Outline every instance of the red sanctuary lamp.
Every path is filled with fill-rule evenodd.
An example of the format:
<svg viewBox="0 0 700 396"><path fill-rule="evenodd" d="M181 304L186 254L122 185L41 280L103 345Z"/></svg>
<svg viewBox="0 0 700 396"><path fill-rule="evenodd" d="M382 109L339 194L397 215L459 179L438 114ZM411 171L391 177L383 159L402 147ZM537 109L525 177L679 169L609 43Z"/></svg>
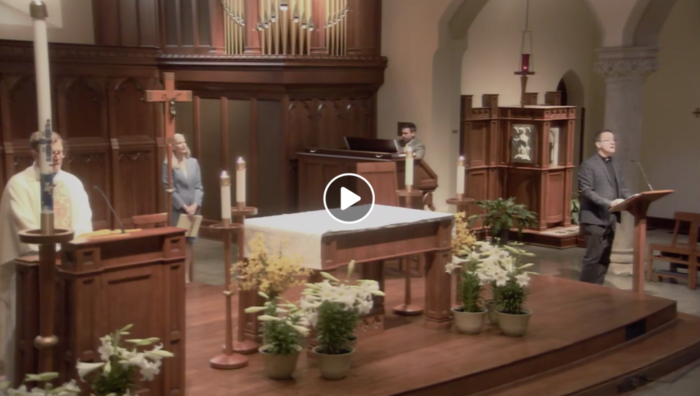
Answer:
<svg viewBox="0 0 700 396"><path fill-rule="evenodd" d="M526 12L525 28L522 34L521 48L520 53L519 66L518 70L514 74L521 76L521 107L524 107L525 103L525 95L528 76L535 74L533 66L532 49L532 32L528 29L529 15L529 0L528 2Z"/></svg>

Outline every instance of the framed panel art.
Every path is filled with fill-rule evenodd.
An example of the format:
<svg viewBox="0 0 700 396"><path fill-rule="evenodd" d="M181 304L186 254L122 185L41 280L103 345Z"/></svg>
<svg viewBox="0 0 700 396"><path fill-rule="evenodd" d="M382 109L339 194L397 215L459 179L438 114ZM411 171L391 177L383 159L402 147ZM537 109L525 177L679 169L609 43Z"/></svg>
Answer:
<svg viewBox="0 0 700 396"><path fill-rule="evenodd" d="M533 164L535 161L535 154L534 149L536 146L536 129L535 125L529 124L514 124L512 127L510 161L512 163L518 163Z"/></svg>

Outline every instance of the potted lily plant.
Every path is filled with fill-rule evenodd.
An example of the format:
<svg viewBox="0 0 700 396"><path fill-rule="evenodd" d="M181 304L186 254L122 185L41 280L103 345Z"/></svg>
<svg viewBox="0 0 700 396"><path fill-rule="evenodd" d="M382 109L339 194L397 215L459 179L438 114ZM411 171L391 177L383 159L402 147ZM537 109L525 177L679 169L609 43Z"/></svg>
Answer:
<svg viewBox="0 0 700 396"><path fill-rule="evenodd" d="M456 328L462 333L471 334L478 334L483 326L485 316L487 311L481 306L482 300L481 296L484 285L477 272L477 266L479 262L478 254L473 254L476 238L469 228L465 212L457 212L455 216L455 224L451 246L453 258L452 262L446 266L446 273L456 273L458 277L457 288L457 300L462 304L452 308Z"/></svg>
<svg viewBox="0 0 700 396"><path fill-rule="evenodd" d="M333 276L324 272L320 274L326 279L319 283L308 283L303 293L302 309L315 332L318 344L312 351L316 358L323 378L334 380L345 378L350 368L351 360L356 348L350 344L356 328L358 319L371 311L373 304L373 296L384 296L377 282L373 280L358 280L351 283L350 278L354 268L354 260L349 263L346 280L342 282Z"/></svg>
<svg viewBox="0 0 700 396"><path fill-rule="evenodd" d="M504 245L508 244L509 238L509 231L513 228L517 228L518 232L518 237L521 238L523 228L530 227L534 227L537 223L537 218L536 213L530 211L522 204L516 204L514 196L507 199L498 198L497 200L481 200L474 203L485 211L483 217L483 226L490 229L492 240L500 245ZM479 216L475 215L471 219L475 219Z"/></svg>
<svg viewBox="0 0 700 396"><path fill-rule="evenodd" d="M482 305L482 294L484 287L484 282L478 274L478 255L470 255L465 262L460 264L447 266L446 271L451 272L457 268L461 281L458 285L458 295L461 305L451 308L455 321L455 325L459 332L467 334L477 334L482 330L487 311Z"/></svg>
<svg viewBox="0 0 700 396"><path fill-rule="evenodd" d="M162 349L162 344L155 346L150 350L143 350L139 351L139 347L151 346L158 342L159 338L135 339L124 340L124 336L128 335L133 325L129 325L107 336L100 338L101 345L98 349L101 361L93 363L78 361L76 367L81 381L85 382L88 378L92 396L130 396L140 388L136 382L137 374L141 374L141 380L152 381L160 372L163 359L174 357L172 353ZM9 382L0 383L0 396L39 396L52 395L65 396L82 393L75 380L55 388L49 382L58 377L58 373L28 374L24 382L46 382L43 389L36 387L29 391L25 384L16 389L9 388ZM124 348L125 344L131 344L131 348Z"/></svg>
<svg viewBox="0 0 700 396"><path fill-rule="evenodd" d="M255 313L264 312L264 315L259 316L258 320L263 322L262 331L264 344L258 350L262 354L266 375L272 379L287 379L291 377L296 369L299 355L303 348L301 338L306 338L309 334L308 322L299 308L294 304L279 297L271 299L266 294L259 292L262 297L268 300L263 307L250 307L245 310L246 313Z"/></svg>
<svg viewBox="0 0 700 396"><path fill-rule="evenodd" d="M512 290L509 280L513 279L522 285L529 281L529 274L536 274L525 270L534 264L519 264L524 257L533 257L534 254L521 249L522 244L512 242L506 246L496 245L485 241L475 243L475 248L471 255L478 262L476 272L482 283L490 284L492 298L484 302L488 312L489 322L500 325L501 316L499 312L505 304L510 308L513 296L509 294ZM503 302L507 298L510 302ZM506 312L513 312L508 308Z"/></svg>

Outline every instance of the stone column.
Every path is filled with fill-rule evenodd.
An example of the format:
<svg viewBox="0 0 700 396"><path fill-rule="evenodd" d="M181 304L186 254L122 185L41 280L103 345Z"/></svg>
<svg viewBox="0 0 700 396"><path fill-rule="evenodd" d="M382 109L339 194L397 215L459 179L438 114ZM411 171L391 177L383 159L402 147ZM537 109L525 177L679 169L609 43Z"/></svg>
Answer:
<svg viewBox="0 0 700 396"><path fill-rule="evenodd" d="M595 70L605 77L606 86L604 127L614 132L616 141L616 150L615 157L622 166L625 183L632 193L649 189L642 182L638 167L632 160L639 160L641 154L643 91L645 78L658 69L657 48L618 47L616 48L602 48L598 50L598 59L595 63ZM617 225L617 230L614 242L609 273L620 274L632 274L632 253L633 217L625 212L622 217L622 223Z"/></svg>

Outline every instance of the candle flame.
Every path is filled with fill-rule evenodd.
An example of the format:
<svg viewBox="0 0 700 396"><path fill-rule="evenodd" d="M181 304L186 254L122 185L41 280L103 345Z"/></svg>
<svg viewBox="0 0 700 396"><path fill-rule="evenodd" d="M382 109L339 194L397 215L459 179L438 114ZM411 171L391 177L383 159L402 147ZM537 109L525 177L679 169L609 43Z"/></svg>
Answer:
<svg viewBox="0 0 700 396"><path fill-rule="evenodd" d="M221 178L225 178L229 177L226 170L224 170L221 175Z"/></svg>
<svg viewBox="0 0 700 396"><path fill-rule="evenodd" d="M245 162L242 157L239 157L237 161L237 163L243 163Z"/></svg>

